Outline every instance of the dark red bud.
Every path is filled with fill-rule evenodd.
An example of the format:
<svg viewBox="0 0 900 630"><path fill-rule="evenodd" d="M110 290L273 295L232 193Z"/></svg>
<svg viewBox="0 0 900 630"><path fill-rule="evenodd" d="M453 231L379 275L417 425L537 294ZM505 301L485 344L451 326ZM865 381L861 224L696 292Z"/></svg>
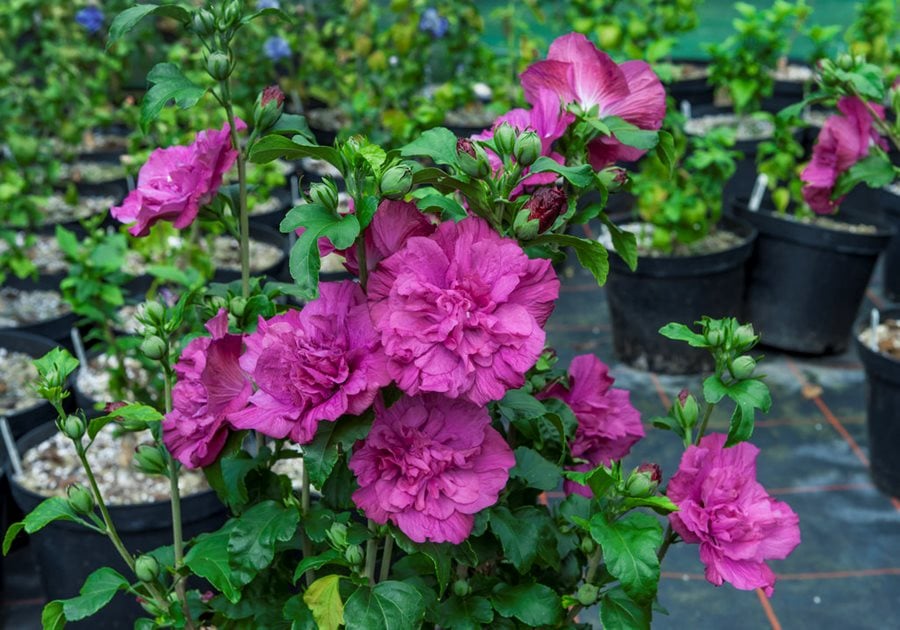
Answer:
<svg viewBox="0 0 900 630"><path fill-rule="evenodd" d="M264 106L275 99L277 106L281 107L283 104L286 97L278 85L272 85L265 88L262 93L261 100L261 105Z"/></svg>
<svg viewBox="0 0 900 630"><path fill-rule="evenodd" d="M465 153L473 158L477 158L477 155L474 146L471 141L467 138L461 138L457 140L456 149L459 154Z"/></svg>
<svg viewBox="0 0 900 630"><path fill-rule="evenodd" d="M654 463L642 463L638 468L638 472L645 473L649 473L651 479L654 483L658 483L662 480L662 476L661 469L658 464Z"/></svg>
<svg viewBox="0 0 900 630"><path fill-rule="evenodd" d="M211 590L208 590L203 593L200 596L201 601L205 603L208 602L213 599L215 595L214 594Z"/></svg>
<svg viewBox="0 0 900 630"><path fill-rule="evenodd" d="M539 233L546 232L561 214L565 212L567 205L567 198L564 190L554 187L542 187L537 190L523 207L529 210L529 220L539 220Z"/></svg>
<svg viewBox="0 0 900 630"><path fill-rule="evenodd" d="M684 405L687 399L690 394L689 390L687 388L683 388L679 393L678 395L678 399L682 406Z"/></svg>

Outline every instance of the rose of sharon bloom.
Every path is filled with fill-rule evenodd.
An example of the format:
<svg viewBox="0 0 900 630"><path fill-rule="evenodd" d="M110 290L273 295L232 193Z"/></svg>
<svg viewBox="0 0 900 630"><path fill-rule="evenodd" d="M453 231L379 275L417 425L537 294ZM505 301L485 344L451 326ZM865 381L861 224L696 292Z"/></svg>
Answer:
<svg viewBox="0 0 900 630"><path fill-rule="evenodd" d="M578 422L576 433L570 447L572 455L577 458L587 460L588 464L579 464L572 469L583 472L593 469L601 464L606 465L627 455L633 445L645 435L639 412L630 403L630 392L620 389L610 389L615 380L609 375L607 366L593 355L579 355L572 360L569 370L569 389L557 383L537 397L544 399L558 398L570 406ZM565 492L592 497L589 487L567 480L564 484Z"/></svg>
<svg viewBox="0 0 900 630"><path fill-rule="evenodd" d="M527 101L534 104L543 98L542 91L551 90L563 104L577 103L585 112L597 105L599 118L617 116L643 130L657 130L661 127L666 107L664 87L649 65L643 61L627 61L618 66L606 53L599 50L582 34L572 33L558 38L551 45L546 60L534 63L522 74L521 80ZM612 136L602 136L589 144L589 157L592 165L597 171L618 161L634 161L645 152L622 144Z"/></svg>
<svg viewBox="0 0 900 630"><path fill-rule="evenodd" d="M401 389L412 396L421 392L440 392L452 398L465 398L479 405L502 398L507 389L522 387L525 372L533 366L543 349L546 334L542 329L550 315L559 292L559 282L549 260L529 260L516 241L499 236L482 218L470 217L457 223L443 222L430 237L411 237L404 248L382 261L369 278L368 287L372 316L389 360L388 371Z"/></svg>
<svg viewBox="0 0 900 630"><path fill-rule="evenodd" d="M369 227L365 232L365 243L367 270L372 271L380 261L400 250L406 243L409 238L416 236L427 236L434 232L435 227L413 202L395 201L385 199L380 203ZM345 258L345 268L355 275L360 274L356 246L339 251Z"/></svg>
<svg viewBox="0 0 900 630"><path fill-rule="evenodd" d="M350 281L320 284L320 297L299 311L291 310L266 320L260 319L257 331L245 339L247 350L240 360L241 367L253 377L258 389L250 398L249 406L231 419L235 428L252 429L275 438L287 437L302 445L313 440L319 421L334 421L345 414L360 414L371 405L378 390L390 382L376 332L373 328L362 288Z"/></svg>
<svg viewBox="0 0 900 630"><path fill-rule="evenodd" d="M206 130L198 133L194 143L187 146L178 145L154 150L140 171L136 187L126 198L121 205L111 208L111 215L122 223L135 223L128 231L135 236L146 236L151 226L162 220L171 221L176 228L182 229L190 225L196 218L200 207L212 200L221 185L223 176L237 158L237 152L232 146L230 138L230 126L226 122L221 130ZM245 123L238 119L236 123L238 130L246 129Z"/></svg>
<svg viewBox="0 0 900 630"><path fill-rule="evenodd" d="M800 176L804 183L803 192L804 199L817 214L830 214L836 212L843 198L832 199L834 188L838 177L849 169L857 162L868 155L871 139L887 150L887 144L879 135L873 124L873 120L864 103L856 97L843 97L838 104L838 108L843 115L837 114L827 118L813 149L812 159ZM882 106L872 104L872 108L882 120L885 114Z"/></svg>
<svg viewBox="0 0 900 630"><path fill-rule="evenodd" d="M729 448L724 448L727 435L711 434L701 439L699 445L689 447L682 456L678 471L669 482L667 495L680 509L669 516L673 529L687 542L700 544L700 558L706 566L705 574L708 581L719 587L725 580L740 590L763 589L767 596L772 596L775 579L773 571L764 563L768 559L785 559L800 542L799 519L787 504L773 499L756 479L756 458L760 449L745 441Z"/></svg>
<svg viewBox="0 0 900 630"><path fill-rule="evenodd" d="M349 467L356 475L360 488L353 493L353 501L372 520L381 524L391 521L414 541L421 543L426 541L460 543L471 533L476 513L496 503L500 492L506 485L515 458L510 448L499 433L491 427L487 410L462 400L454 400L433 393L420 396L402 398L389 409L376 411L376 418L364 443L350 458Z"/></svg>
<svg viewBox="0 0 900 630"><path fill-rule="evenodd" d="M175 458L189 468L208 466L214 462L228 437L229 417L246 406L252 392L252 385L248 377L241 369L238 362L242 349L242 335L228 334L228 314L222 309L205 325L212 337L196 338L187 344L174 368L178 379L173 389L173 409L166 417L162 424L164 443Z"/></svg>

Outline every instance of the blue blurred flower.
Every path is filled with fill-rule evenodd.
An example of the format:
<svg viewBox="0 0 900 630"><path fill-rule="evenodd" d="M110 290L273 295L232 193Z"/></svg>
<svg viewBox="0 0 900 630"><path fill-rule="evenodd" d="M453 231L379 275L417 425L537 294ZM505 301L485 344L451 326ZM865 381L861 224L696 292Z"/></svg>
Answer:
<svg viewBox="0 0 900 630"><path fill-rule="evenodd" d="M280 4L279 0L258 0L256 4L257 10L272 9L280 9Z"/></svg>
<svg viewBox="0 0 900 630"><path fill-rule="evenodd" d="M265 55L271 60L276 62L282 59L288 58L292 56L292 52L290 46L286 40L279 36L271 36L264 43L263 48Z"/></svg>
<svg viewBox="0 0 900 630"><path fill-rule="evenodd" d="M440 15L435 7L427 7L420 17L419 30L430 34L436 38L443 38L447 33L449 29L449 22L447 18Z"/></svg>
<svg viewBox="0 0 900 630"><path fill-rule="evenodd" d="M93 34L97 32L103 27L105 16L102 10L98 7L93 5L84 8L78 11L75 16L76 22L86 29L89 33Z"/></svg>

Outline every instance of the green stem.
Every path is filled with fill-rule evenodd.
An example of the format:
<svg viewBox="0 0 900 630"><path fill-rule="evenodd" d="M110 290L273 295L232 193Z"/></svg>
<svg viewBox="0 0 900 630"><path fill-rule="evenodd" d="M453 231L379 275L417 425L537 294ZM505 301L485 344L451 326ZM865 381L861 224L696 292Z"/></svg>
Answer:
<svg viewBox="0 0 900 630"><path fill-rule="evenodd" d="M310 505L310 484L308 472L305 461L304 462L302 473L301 490L301 513L304 521L309 511ZM313 554L310 540L304 531L302 535L302 551L304 559L312 557ZM312 584L315 579L315 572L311 569L305 572L305 580L308 588Z"/></svg>
<svg viewBox="0 0 900 630"><path fill-rule="evenodd" d="M382 558L379 576L379 583L387 580L389 576L394 539L391 535L386 535Z"/></svg>
<svg viewBox="0 0 900 630"><path fill-rule="evenodd" d="M112 355L116 361L116 367L111 380L111 392L115 400L121 400L123 397L123 388L126 381L125 363L125 357L115 339L109 319L104 319L102 323L103 334Z"/></svg>
<svg viewBox="0 0 900 630"><path fill-rule="evenodd" d="M250 267L249 254L249 216L247 206L247 192L245 156L240 147L233 108L229 80L227 79L221 82L223 96L221 100L225 108L230 130L231 139L233 146L237 152L237 160L239 187L239 218L240 240L241 276L242 297L249 298L249 286Z"/></svg>
<svg viewBox="0 0 900 630"><path fill-rule="evenodd" d="M356 244L360 284L364 292L366 290L368 275L365 241L365 231L362 231L357 239ZM361 207L358 204L357 207Z"/></svg>
<svg viewBox="0 0 900 630"><path fill-rule="evenodd" d="M711 416L712 412L716 405L708 403L703 417L701 423L698 433L695 439L694 444L699 444L699 442L705 433Z"/></svg>
<svg viewBox="0 0 900 630"><path fill-rule="evenodd" d="M368 528L372 535L367 542L365 558L365 574L370 585L374 587L375 581L375 570L378 541L375 533L376 527L374 521L370 519L368 521Z"/></svg>

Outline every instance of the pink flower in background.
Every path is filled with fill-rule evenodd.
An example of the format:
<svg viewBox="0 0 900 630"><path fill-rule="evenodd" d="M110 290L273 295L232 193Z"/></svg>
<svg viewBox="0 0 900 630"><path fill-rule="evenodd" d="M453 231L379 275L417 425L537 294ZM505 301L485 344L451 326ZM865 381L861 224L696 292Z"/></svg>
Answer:
<svg viewBox="0 0 900 630"><path fill-rule="evenodd" d="M404 397L387 410L379 409L365 443L352 454L348 466L356 475L360 488L353 493L353 501L372 520L381 524L391 521L415 542L461 543L470 535L474 522L474 514L496 503L500 492L506 484L516 458L502 436L490 426L490 418L486 409L462 400L453 400L433 393L416 397Z"/></svg>
<svg viewBox="0 0 900 630"><path fill-rule="evenodd" d="M543 349L545 334L542 327L548 319L559 292L559 282L549 260L528 258L516 241L499 236L483 218L469 217L457 223L443 222L430 237L411 237L403 249L382 261L369 278L368 288L372 317L389 359L388 371L405 393L438 392L453 398L465 398L479 405L502 398L507 389L522 387L525 372L533 366Z"/></svg>
<svg viewBox="0 0 900 630"><path fill-rule="evenodd" d="M321 283L320 297L299 311L291 310L266 320L260 319L257 331L245 339L247 350L240 359L240 365L255 381L258 390L250 397L248 408L230 418L234 427L242 429L253 429L275 438L287 437L302 445L313 440L319 421L334 421L345 414L359 415L371 405L378 390L390 382L376 332L373 328L362 289L350 280L338 283Z"/></svg>
<svg viewBox="0 0 900 630"><path fill-rule="evenodd" d="M773 499L756 479L756 458L760 449L745 441L729 448L724 447L727 435L711 434L701 439L699 445L689 447L682 456L678 471L669 482L667 495L680 509L669 516L673 528L686 542L700 544L700 558L706 566L705 574L708 581L718 586L727 581L740 590L763 589L767 596L772 596L775 579L773 571L765 564L765 560L786 558L800 542L799 519L787 504Z"/></svg>
<svg viewBox="0 0 900 630"><path fill-rule="evenodd" d="M610 389L615 380L608 373L608 367L593 355L579 355L572 360L569 370L569 389L557 383L537 397L544 399L557 398L570 406L578 421L576 433L570 447L572 455L589 463L576 465L573 470L583 472L591 470L602 464L606 465L627 455L633 445L645 435L639 412L630 403L628 390ZM590 488L567 480L564 485L565 492L592 496Z"/></svg>
<svg viewBox="0 0 900 630"><path fill-rule="evenodd" d="M413 203L404 201L394 201L385 199L380 203L371 223L365 234L366 261L368 270L372 271L380 261L400 250L409 238L416 236L428 236L435 230L435 226ZM345 268L355 275L359 275L359 266L355 246L345 250L340 250L346 259Z"/></svg>
<svg viewBox="0 0 900 630"><path fill-rule="evenodd" d="M228 436L228 418L245 407L252 392L252 385L248 377L241 369L238 362L242 349L242 335L228 334L228 314L223 308L205 325L212 337L196 338L187 344L175 368L178 379L173 389L173 410L166 417L162 424L165 445L176 459L189 468L196 468L212 464L218 456Z"/></svg>
<svg viewBox="0 0 900 630"><path fill-rule="evenodd" d="M874 127L872 117L861 100L855 97L843 97L838 104L838 108L843 115L839 114L828 117L813 149L812 159L800 176L804 183L803 192L804 199L817 214L828 214L836 212L844 197L832 199L835 185L839 176L869 154L870 140L887 149L887 144ZM884 118L884 108L874 104L870 105L880 118Z"/></svg>
<svg viewBox="0 0 900 630"><path fill-rule="evenodd" d="M178 229L187 228L196 218L200 207L212 200L221 185L223 175L232 165L237 157L237 152L232 146L230 140L230 126L226 123L222 130L208 130L200 132L193 144L186 146L179 145L154 150L139 172L136 188L130 192L121 205L111 208L111 215L122 223L135 223L128 231L135 236L146 236L151 226L160 220L170 221ZM246 125L238 119L238 129L245 129Z"/></svg>
<svg viewBox="0 0 900 630"><path fill-rule="evenodd" d="M661 82L645 61L627 61L619 65L581 34L572 33L558 38L551 44L546 60L535 62L522 74L521 79L527 101L534 104L546 98L543 93L549 90L565 105L576 103L586 112L597 105L600 119L615 115L643 130L660 130L666 109L665 91ZM590 162L597 171L618 161L632 161L641 157L644 151L624 145L610 135L595 139L589 146Z"/></svg>

